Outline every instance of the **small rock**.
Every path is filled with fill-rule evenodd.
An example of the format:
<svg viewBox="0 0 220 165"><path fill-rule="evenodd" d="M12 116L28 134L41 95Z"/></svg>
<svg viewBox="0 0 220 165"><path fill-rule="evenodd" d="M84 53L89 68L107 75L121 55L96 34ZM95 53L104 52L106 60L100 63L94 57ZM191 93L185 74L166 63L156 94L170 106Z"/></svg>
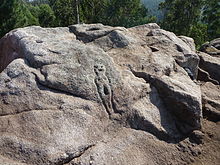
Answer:
<svg viewBox="0 0 220 165"><path fill-rule="evenodd" d="M203 134L205 133L200 132L202 131L196 130L192 132L190 138L192 139L189 139L198 144L201 144L203 141L205 135Z"/></svg>

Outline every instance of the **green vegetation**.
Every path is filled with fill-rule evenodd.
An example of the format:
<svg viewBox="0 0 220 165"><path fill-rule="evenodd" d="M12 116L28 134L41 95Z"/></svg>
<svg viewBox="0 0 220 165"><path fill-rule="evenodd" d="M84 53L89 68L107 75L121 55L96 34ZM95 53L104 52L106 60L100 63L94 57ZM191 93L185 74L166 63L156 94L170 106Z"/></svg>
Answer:
<svg viewBox="0 0 220 165"><path fill-rule="evenodd" d="M140 0L9 0L0 0L0 19L1 23L0 32L0 37L11 30L18 27L22 27L32 25L39 25L43 27L66 26L77 23L76 14L79 15L81 23L102 23L107 25L131 27L132 26L143 24L155 21L155 17L149 16L148 11L141 2ZM76 11L76 6L78 6L78 13Z"/></svg>
<svg viewBox="0 0 220 165"><path fill-rule="evenodd" d="M75 0L50 0L49 3L51 7L54 12L56 19L55 24L53 25L58 26L66 26L77 23L76 22L75 19Z"/></svg>
<svg viewBox="0 0 220 165"><path fill-rule="evenodd" d="M185 35L193 38L198 46L207 41L215 38L220 37L220 4L219 0L143 0L0 0L0 37L14 28L23 27L31 25L39 25L43 27L68 26L77 22L77 17L79 14L80 22L83 23L102 23L108 25L129 27L156 21L156 17L160 19L158 22L161 26L163 28L167 30L172 31L178 35ZM159 5L160 10L157 9Z"/></svg>
<svg viewBox="0 0 220 165"><path fill-rule="evenodd" d="M218 0L182 0L164 0L166 1L160 4L160 9L163 9L164 13L164 18L161 23L162 28L166 29L167 30L172 31L178 35L185 35L194 38L195 42L198 48L201 44L202 44L208 40L214 39L215 38L220 37L220 1Z"/></svg>
<svg viewBox="0 0 220 165"><path fill-rule="evenodd" d="M140 0L109 0L106 9L104 12L106 13L104 17L103 23L106 24L114 26L119 26L130 27L146 23L151 22L155 20L153 17L146 17L148 14L148 12L146 8L140 2Z"/></svg>
<svg viewBox="0 0 220 165"><path fill-rule="evenodd" d="M148 17L148 12L146 8L140 2L140 0L80 0L79 3L79 8L80 22L87 23L101 23L114 26L122 26L129 27L146 23L153 21L155 19L152 17ZM55 13L56 19L56 26L67 26L73 24L77 22L75 17L76 5L76 0L50 0L50 5Z"/></svg>
<svg viewBox="0 0 220 165"><path fill-rule="evenodd" d="M19 27L23 27L31 25L39 25L39 23L36 17L34 17L28 9L26 3L22 2L24 1L16 0L0 0L0 36L2 36L6 33L11 30Z"/></svg>
<svg viewBox="0 0 220 165"><path fill-rule="evenodd" d="M55 16L53 11L49 5L47 4L41 4L40 6L39 4L39 9L37 17L39 21L39 24L44 27L50 27L54 25L55 21Z"/></svg>
<svg viewBox="0 0 220 165"><path fill-rule="evenodd" d="M196 38L196 44L201 44L205 42L206 40L206 35L204 38L203 34L204 35L206 31L206 27L202 25L201 20L201 10L203 6L203 0L175 0L166 0L165 2L161 3L160 8L164 10L165 13L164 18L161 25L164 29L172 31L178 35L184 35ZM203 30L205 31L200 31ZM201 36L196 36L199 35Z"/></svg>
<svg viewBox="0 0 220 165"><path fill-rule="evenodd" d="M208 25L208 36L210 40L215 38L220 37L220 0L207 0L207 1L204 7L203 17L203 21Z"/></svg>

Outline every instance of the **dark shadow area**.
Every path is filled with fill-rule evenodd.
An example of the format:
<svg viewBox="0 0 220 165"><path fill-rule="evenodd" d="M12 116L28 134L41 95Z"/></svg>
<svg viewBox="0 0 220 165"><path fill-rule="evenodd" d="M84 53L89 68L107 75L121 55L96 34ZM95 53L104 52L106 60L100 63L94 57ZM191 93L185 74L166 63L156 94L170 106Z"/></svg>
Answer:
<svg viewBox="0 0 220 165"><path fill-rule="evenodd" d="M155 47L151 46L150 47L150 48L152 52L156 52L160 50L159 49Z"/></svg>

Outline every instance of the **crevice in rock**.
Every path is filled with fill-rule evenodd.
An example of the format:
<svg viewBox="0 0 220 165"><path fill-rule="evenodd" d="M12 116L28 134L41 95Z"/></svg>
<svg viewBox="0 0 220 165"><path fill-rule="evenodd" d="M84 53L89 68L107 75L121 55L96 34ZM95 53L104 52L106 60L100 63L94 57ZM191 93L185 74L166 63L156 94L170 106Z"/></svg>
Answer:
<svg viewBox="0 0 220 165"><path fill-rule="evenodd" d="M187 73L191 80L194 80L195 79L193 74L191 70L189 70L191 69L187 67L183 67L183 68Z"/></svg>
<svg viewBox="0 0 220 165"><path fill-rule="evenodd" d="M203 117L210 121L215 122L219 122L220 120L220 111L217 110L220 110L220 104L216 102L209 100L203 98L202 101L203 105L202 106L203 113Z"/></svg>
<svg viewBox="0 0 220 165"><path fill-rule="evenodd" d="M200 56L199 68L206 72L207 74L208 72L209 77L213 80L214 80L216 84L217 81L219 85L220 84L219 69L220 68L218 64L209 62L210 61L206 61Z"/></svg>
<svg viewBox="0 0 220 165"><path fill-rule="evenodd" d="M58 55L63 54L61 52L49 49L47 49L48 51L55 54L60 54Z"/></svg>
<svg viewBox="0 0 220 165"><path fill-rule="evenodd" d="M197 80L205 82L211 82L216 85L219 85L219 82L217 80L213 79L210 77L209 73L204 70L200 68L198 68L198 73Z"/></svg>
<svg viewBox="0 0 220 165"><path fill-rule="evenodd" d="M77 40L81 41L85 43L93 42L95 40L102 37L106 36L113 31L114 31L114 29L107 31L101 30L97 28L92 28L92 30L89 29L84 32L77 31L76 27L72 26L69 26L69 31L74 34L75 34ZM100 32L96 34L89 34L89 32L93 32L94 33L94 31L98 31Z"/></svg>
<svg viewBox="0 0 220 165"><path fill-rule="evenodd" d="M193 80L195 80L197 77L197 71L199 63L199 58L196 54L192 54L184 52L180 52L184 55L182 56L176 56L175 59L176 64L177 64L185 70L190 78Z"/></svg>
<svg viewBox="0 0 220 165"><path fill-rule="evenodd" d="M93 27L93 28L86 29L86 31L92 31L101 30L101 29L97 27Z"/></svg>
<svg viewBox="0 0 220 165"><path fill-rule="evenodd" d="M151 46L149 46L152 52L156 52L160 50L159 49L155 47Z"/></svg>
<svg viewBox="0 0 220 165"><path fill-rule="evenodd" d="M80 148L79 151L78 151L75 153L66 153L68 156L65 158L60 158L53 164L56 165L63 165L69 163L75 159L81 157L84 153L96 145L94 144L90 145L89 145L83 148Z"/></svg>

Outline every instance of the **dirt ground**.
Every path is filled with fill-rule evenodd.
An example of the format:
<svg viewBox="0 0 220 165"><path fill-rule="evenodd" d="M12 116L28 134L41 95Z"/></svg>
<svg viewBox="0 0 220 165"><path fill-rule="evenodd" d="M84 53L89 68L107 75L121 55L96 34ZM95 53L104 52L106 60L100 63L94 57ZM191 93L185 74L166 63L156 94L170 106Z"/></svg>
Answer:
<svg viewBox="0 0 220 165"><path fill-rule="evenodd" d="M205 135L203 141L203 145L202 143L200 147L201 149L201 154L197 157L196 157L194 162L190 165L220 165L220 121L215 123L206 119L203 119L203 127L202 131Z"/></svg>

